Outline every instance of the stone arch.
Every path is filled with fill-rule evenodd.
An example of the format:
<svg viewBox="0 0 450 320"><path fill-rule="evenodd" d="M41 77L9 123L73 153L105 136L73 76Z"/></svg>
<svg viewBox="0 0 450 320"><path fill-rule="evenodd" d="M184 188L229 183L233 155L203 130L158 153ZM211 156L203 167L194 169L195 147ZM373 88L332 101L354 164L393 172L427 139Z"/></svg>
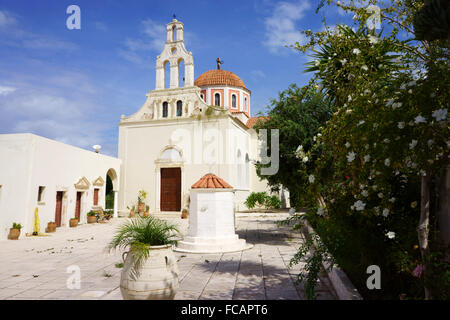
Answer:
<svg viewBox="0 0 450 320"><path fill-rule="evenodd" d="M113 189L114 191L118 191L119 189L118 176L115 170L116 169L111 168L109 170L108 168L106 175L110 177L111 180L113 185Z"/></svg>
<svg viewBox="0 0 450 320"><path fill-rule="evenodd" d="M240 149L237 150L236 158L237 168L236 172L237 174L236 185L237 187L241 187L242 185L243 176L242 167L243 159L242 154Z"/></svg>
<svg viewBox="0 0 450 320"><path fill-rule="evenodd" d="M110 178L113 186L113 215L114 217L118 217L118 197L119 185L118 176L116 170L113 168L107 169L106 176ZM105 193L105 199L107 195ZM105 191L106 193L106 189L105 187ZM106 208L106 204L105 202L105 206Z"/></svg>
<svg viewBox="0 0 450 320"><path fill-rule="evenodd" d="M161 152L158 160L160 161L169 162L182 162L183 160L183 154L182 149L174 145L169 145L164 148Z"/></svg>
<svg viewBox="0 0 450 320"><path fill-rule="evenodd" d="M184 87L185 85L185 77L186 69L184 60L182 57L177 60L178 78L179 87Z"/></svg>
<svg viewBox="0 0 450 320"><path fill-rule="evenodd" d="M250 161L248 153L246 153L245 158L245 186L248 188L250 188Z"/></svg>
<svg viewBox="0 0 450 320"><path fill-rule="evenodd" d="M170 62L171 61L167 60L163 62L163 88L166 89L170 87Z"/></svg>
<svg viewBox="0 0 450 320"><path fill-rule="evenodd" d="M221 96L219 92L216 92L214 95L214 105L216 106L220 106L221 104Z"/></svg>
<svg viewBox="0 0 450 320"><path fill-rule="evenodd" d="M176 103L176 115L177 117L181 117L183 114L183 102L180 100L179 99Z"/></svg>
<svg viewBox="0 0 450 320"><path fill-rule="evenodd" d="M177 29L176 25L173 25L172 28L172 40L173 42L177 41Z"/></svg>

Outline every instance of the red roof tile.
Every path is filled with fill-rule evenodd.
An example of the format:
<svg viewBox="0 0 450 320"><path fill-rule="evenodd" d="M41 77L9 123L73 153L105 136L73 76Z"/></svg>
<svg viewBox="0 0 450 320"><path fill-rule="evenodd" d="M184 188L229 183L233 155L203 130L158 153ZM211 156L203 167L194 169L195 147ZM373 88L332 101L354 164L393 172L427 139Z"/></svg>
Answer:
<svg viewBox="0 0 450 320"><path fill-rule="evenodd" d="M246 125L248 128L252 128L258 121L259 120L263 121L263 122L268 120L270 118L266 116L261 116L259 117L253 117L249 118L246 124Z"/></svg>
<svg viewBox="0 0 450 320"><path fill-rule="evenodd" d="M213 174L207 174L204 176L199 180L195 183L193 184L191 188L209 188L213 189L218 188L232 188L230 189L234 188L222 179Z"/></svg>
<svg viewBox="0 0 450 320"><path fill-rule="evenodd" d="M218 85L224 85L243 88L247 89L246 88L243 81L235 74L229 71L224 70L220 69L216 69L207 71L202 74L195 80L194 84L199 87Z"/></svg>

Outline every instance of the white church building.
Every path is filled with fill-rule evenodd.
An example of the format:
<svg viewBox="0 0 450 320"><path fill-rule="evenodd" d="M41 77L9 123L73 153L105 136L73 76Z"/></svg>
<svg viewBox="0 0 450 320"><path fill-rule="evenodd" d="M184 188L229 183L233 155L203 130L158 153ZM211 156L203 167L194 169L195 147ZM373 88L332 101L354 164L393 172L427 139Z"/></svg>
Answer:
<svg viewBox="0 0 450 320"><path fill-rule="evenodd" d="M178 212L188 206L190 186L205 174L212 173L229 182L235 188L235 210L245 209L244 202L250 192L268 191L267 183L258 178L254 164L259 159L257 134L252 128L258 118L251 118L251 92L237 75L220 68L220 59L217 60L217 69L207 71L194 80L194 61L192 52L186 50L183 38L183 24L175 19L167 25L167 39L163 50L156 60L156 88L148 93L144 105L135 113L129 116L122 116L119 126L119 143L118 156L122 160L119 205L122 211L136 203L138 191L143 189L150 194L146 201L152 212L163 213ZM184 79L180 79L181 68L184 64Z"/></svg>
<svg viewBox="0 0 450 320"><path fill-rule="evenodd" d="M221 60L217 58L217 69L207 71L194 79L194 55L186 50L183 38L183 24L175 19L167 25L167 39L163 50L156 60L156 88L147 93L147 98L143 106L133 114L121 117L119 125L118 159L31 134L0 134L0 223L0 240L5 239L13 222L22 223L24 232L20 236L33 232L35 208L38 208L40 225L43 232L48 222L56 222L58 227L68 227L70 217L78 217L80 223L86 223L86 213L95 207L105 208L105 197L107 175L111 179L114 193L114 216L128 216L131 208L137 204L139 190L145 190L148 195L145 201L153 214L179 215L182 210L189 207L191 185L210 172L226 181L234 188L235 210L246 209L244 202L251 192L270 191L265 181L258 178L254 163L260 160L259 150L260 142L256 131L251 129L260 117L251 117L251 92L237 75L220 68ZM282 190L280 194L284 207L288 202L288 193Z"/></svg>

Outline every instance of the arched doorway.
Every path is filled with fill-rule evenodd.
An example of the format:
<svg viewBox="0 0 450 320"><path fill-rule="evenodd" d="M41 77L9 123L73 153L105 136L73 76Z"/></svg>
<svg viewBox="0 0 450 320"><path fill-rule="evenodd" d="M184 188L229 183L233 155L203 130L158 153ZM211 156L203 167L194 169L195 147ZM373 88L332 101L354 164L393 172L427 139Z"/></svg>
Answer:
<svg viewBox="0 0 450 320"><path fill-rule="evenodd" d="M113 209L113 215L114 217L118 217L118 189L119 191L118 179L116 171L112 168L110 168L107 172L106 176L105 199L105 209Z"/></svg>
<svg viewBox="0 0 450 320"><path fill-rule="evenodd" d="M163 212L177 212L181 211L182 202L183 178L183 163L181 150L174 146L169 146L164 148L159 157L155 162L157 169L157 205L156 210Z"/></svg>

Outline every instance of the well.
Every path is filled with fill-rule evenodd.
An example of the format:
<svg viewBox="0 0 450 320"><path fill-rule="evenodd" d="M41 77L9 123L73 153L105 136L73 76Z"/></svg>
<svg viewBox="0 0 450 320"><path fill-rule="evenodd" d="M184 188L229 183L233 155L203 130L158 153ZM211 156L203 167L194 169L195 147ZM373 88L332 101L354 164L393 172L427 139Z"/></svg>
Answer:
<svg viewBox="0 0 450 320"><path fill-rule="evenodd" d="M234 188L220 178L213 174L208 174L204 176L191 187L190 194L189 225L187 234L182 241L179 241L175 250L180 252L203 253L219 253L239 251L251 248L253 245L247 244L245 240L239 238L235 231L234 192Z"/></svg>

